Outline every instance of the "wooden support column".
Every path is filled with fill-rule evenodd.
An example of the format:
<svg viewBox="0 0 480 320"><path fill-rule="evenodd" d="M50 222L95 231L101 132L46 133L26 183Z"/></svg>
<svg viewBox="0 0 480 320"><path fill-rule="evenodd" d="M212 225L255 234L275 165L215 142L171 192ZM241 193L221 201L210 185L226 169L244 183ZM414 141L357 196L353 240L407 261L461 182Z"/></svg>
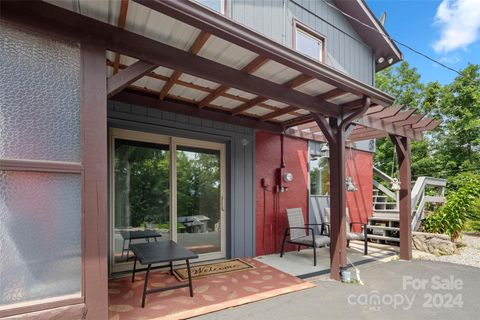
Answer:
<svg viewBox="0 0 480 320"><path fill-rule="evenodd" d="M82 163L84 170L83 201L82 200L83 218L82 234L83 244L82 260L83 264L83 294L87 308L86 320L108 319L108 278L107 249L108 245L107 238L108 234L107 223L108 219L107 208L107 141L106 96L105 48L99 47L86 43L81 43L81 66L82 70L81 97Z"/></svg>
<svg viewBox="0 0 480 320"><path fill-rule="evenodd" d="M393 135L389 135L396 148L399 167L399 176L401 184L401 188L399 192L400 204L400 259L407 260L412 260L412 237L411 214L411 174L410 151L410 138Z"/></svg>
<svg viewBox="0 0 480 320"><path fill-rule="evenodd" d="M346 218L346 199L345 176L345 131L341 130L338 118L329 118L329 124L334 134L335 143L330 145L330 204L331 212L330 221L331 225L330 228L331 244L330 249L331 271L331 279L340 280L340 268L346 266L346 247L347 249L345 222Z"/></svg>
<svg viewBox="0 0 480 320"><path fill-rule="evenodd" d="M346 190L345 181L346 177L345 168L345 142L347 129L354 119L361 116L367 110L370 105L370 98L364 97L363 107L349 114L342 119L330 117L328 123L323 115L312 114L313 119L315 120L329 143L330 163L330 236L331 240L330 249L330 277L335 280L340 280L340 269L347 265L346 216Z"/></svg>

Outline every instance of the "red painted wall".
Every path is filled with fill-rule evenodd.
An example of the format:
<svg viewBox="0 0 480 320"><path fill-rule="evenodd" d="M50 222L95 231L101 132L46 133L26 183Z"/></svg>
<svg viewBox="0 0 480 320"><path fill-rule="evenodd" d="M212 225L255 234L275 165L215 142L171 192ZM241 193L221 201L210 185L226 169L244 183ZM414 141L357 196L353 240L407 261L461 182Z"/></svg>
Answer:
<svg viewBox="0 0 480 320"><path fill-rule="evenodd" d="M368 217L372 216L373 198L373 188L372 184L373 176L373 157L372 153L358 150L352 150L351 154L349 148L346 152L346 175L352 177L354 183L357 188L357 192L347 192L347 207L349 208L350 216L352 221L367 223ZM357 225L354 230L359 232L361 227Z"/></svg>
<svg viewBox="0 0 480 320"><path fill-rule="evenodd" d="M275 193L276 175L276 169L280 167L281 161L281 136L264 132L257 132L256 139L256 255L261 255L280 252L284 230L288 225L285 209L301 207L304 214L305 221L308 222L308 142L305 140L287 137L284 140L284 159L287 172L293 173L295 179L288 184L289 191L281 193ZM346 154L346 174L352 177L358 192L347 192L347 202L352 220L366 222L372 211L372 184L373 172L372 153L355 150L351 153L349 149ZM262 179L267 179L271 185L265 188L261 184ZM294 246L288 246L286 250L292 250Z"/></svg>
<svg viewBox="0 0 480 320"><path fill-rule="evenodd" d="M303 211L306 222L308 209L307 202L308 191L307 187L308 177L308 142L304 140L286 137L284 140L284 159L286 167L286 171L293 173L294 180L288 184L289 191L281 193L274 192L275 188L275 170L280 167L281 161L281 139L279 135L262 132L257 132L256 137L256 249L256 255L261 255L270 253L279 252L284 231L288 225L286 215L286 209L300 207ZM263 188L261 184L261 178L269 179L270 183L269 187ZM278 196L278 201L274 200ZM278 206L278 210L274 209Z"/></svg>

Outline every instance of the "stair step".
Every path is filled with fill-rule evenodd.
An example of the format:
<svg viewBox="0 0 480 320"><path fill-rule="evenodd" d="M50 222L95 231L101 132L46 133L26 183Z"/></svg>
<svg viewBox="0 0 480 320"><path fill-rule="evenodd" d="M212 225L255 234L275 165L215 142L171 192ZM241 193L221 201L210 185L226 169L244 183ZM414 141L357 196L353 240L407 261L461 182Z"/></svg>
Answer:
<svg viewBox="0 0 480 320"><path fill-rule="evenodd" d="M367 219L370 221L399 221L399 217L398 216L386 217L381 216L379 217L374 216Z"/></svg>
<svg viewBox="0 0 480 320"><path fill-rule="evenodd" d="M399 209L374 209L374 216L375 214L375 213L379 213L392 214L399 214Z"/></svg>
<svg viewBox="0 0 480 320"><path fill-rule="evenodd" d="M383 240L395 242L400 242L400 239L398 238L385 236L379 235L368 234L367 237L367 238L372 239Z"/></svg>
<svg viewBox="0 0 480 320"><path fill-rule="evenodd" d="M367 229L371 229L386 230L394 231L398 231L401 229L398 227L393 227L372 225L367 225Z"/></svg>

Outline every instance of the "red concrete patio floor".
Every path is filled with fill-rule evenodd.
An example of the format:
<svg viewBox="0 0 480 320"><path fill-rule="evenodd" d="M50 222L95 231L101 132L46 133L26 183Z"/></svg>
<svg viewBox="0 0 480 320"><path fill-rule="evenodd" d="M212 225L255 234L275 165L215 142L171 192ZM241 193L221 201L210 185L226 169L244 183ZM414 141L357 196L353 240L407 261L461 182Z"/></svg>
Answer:
<svg viewBox="0 0 480 320"><path fill-rule="evenodd" d="M183 288L147 295L145 308L141 308L144 274L137 275L134 283L131 282L131 277L109 280L109 320L121 320L184 319L235 306L272 297L291 292L314 287L315 285L280 271L253 259L242 259L255 267L255 269L249 269L228 274L207 277L193 280L194 298L189 297L188 288ZM177 279L166 271L152 272L149 279L149 288L157 288L178 283Z"/></svg>

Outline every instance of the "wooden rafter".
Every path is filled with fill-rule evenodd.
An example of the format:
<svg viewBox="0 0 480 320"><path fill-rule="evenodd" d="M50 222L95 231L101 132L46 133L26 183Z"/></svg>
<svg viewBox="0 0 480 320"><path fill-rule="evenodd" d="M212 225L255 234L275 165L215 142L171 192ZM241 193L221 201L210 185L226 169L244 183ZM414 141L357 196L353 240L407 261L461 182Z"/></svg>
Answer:
<svg viewBox="0 0 480 320"><path fill-rule="evenodd" d="M198 107L202 108L206 106L211 102L228 91L230 87L222 85L221 85L217 88L206 97L199 102ZM260 56L258 56L249 63L243 68L241 70L247 73L252 73L257 70L267 62L268 62L268 59Z"/></svg>
<svg viewBox="0 0 480 320"><path fill-rule="evenodd" d="M210 88L193 83L187 82L179 79L174 83L188 88L189 88L208 93L209 94L215 91ZM225 92L220 95L220 96L237 101L244 103L250 100L245 98ZM168 81L170 78L166 76L156 73L152 71L144 75L152 78L164 81ZM148 89L130 85L130 87L138 91L147 92L147 93L159 95L159 91L150 90ZM286 108L279 109L271 105L264 103L260 103L259 106L268 109L272 110L274 112L284 111ZM297 116L300 114L293 112L299 108L292 108L290 112L285 112L291 114ZM122 70L128 68L129 66L123 64L119 64L119 69ZM106 62L107 66L113 67L113 62L107 59ZM218 106L207 104L206 107L217 108L218 110ZM188 100L187 102L192 103L198 103L192 100ZM168 94L167 93L167 97L175 98Z"/></svg>
<svg viewBox="0 0 480 320"><path fill-rule="evenodd" d="M268 114L264 115L261 119L263 121L269 120L295 111L299 109L293 106L290 106L286 107ZM336 88L336 89L331 90L322 94L318 95L318 97L327 101L335 98L342 95L346 94L346 92L340 89Z"/></svg>
<svg viewBox="0 0 480 320"><path fill-rule="evenodd" d="M232 110L232 114L235 115L242 113L260 103L262 103L268 100L269 100L269 98L261 96L259 96L237 107ZM290 80L283 84L285 86L289 88L294 88L299 86L307 82L312 80L313 78L302 74Z"/></svg>
<svg viewBox="0 0 480 320"><path fill-rule="evenodd" d="M118 20L117 24L119 28L124 28L126 24L127 13L128 9L128 4L129 0L121 0L119 13ZM119 69L120 59L120 55L119 53L115 53L113 74L114 74L118 73Z"/></svg>
<svg viewBox="0 0 480 320"><path fill-rule="evenodd" d="M157 66L150 63L139 60L124 70L119 73L113 75L107 79L107 96L110 97L114 95L122 90L146 74L154 70Z"/></svg>
<svg viewBox="0 0 480 320"><path fill-rule="evenodd" d="M123 91L112 99L126 103L136 104L170 112L173 110L177 113L184 114L190 116L217 121L264 130L266 131L279 133L283 131L283 127L279 124L266 122L262 122L257 119L241 115L237 116L232 116L226 112L213 111L206 108L202 109L197 108L195 104L188 104L168 99L162 100L157 99L153 96L148 96L127 91Z"/></svg>
<svg viewBox="0 0 480 320"><path fill-rule="evenodd" d="M193 54L197 54L210 37L210 34L203 31L201 31L188 51ZM182 74L182 72L175 70L169 79L160 92L159 97L162 101L163 100L175 83L180 77Z"/></svg>
<svg viewBox="0 0 480 320"><path fill-rule="evenodd" d="M260 118L261 121L265 121L270 120L275 118L298 110L298 108L293 106L287 106L287 107L274 111L265 115L261 117Z"/></svg>
<svg viewBox="0 0 480 320"><path fill-rule="evenodd" d="M325 100L331 100L348 93L338 88L335 89L331 90L322 94L317 97L319 97Z"/></svg>

